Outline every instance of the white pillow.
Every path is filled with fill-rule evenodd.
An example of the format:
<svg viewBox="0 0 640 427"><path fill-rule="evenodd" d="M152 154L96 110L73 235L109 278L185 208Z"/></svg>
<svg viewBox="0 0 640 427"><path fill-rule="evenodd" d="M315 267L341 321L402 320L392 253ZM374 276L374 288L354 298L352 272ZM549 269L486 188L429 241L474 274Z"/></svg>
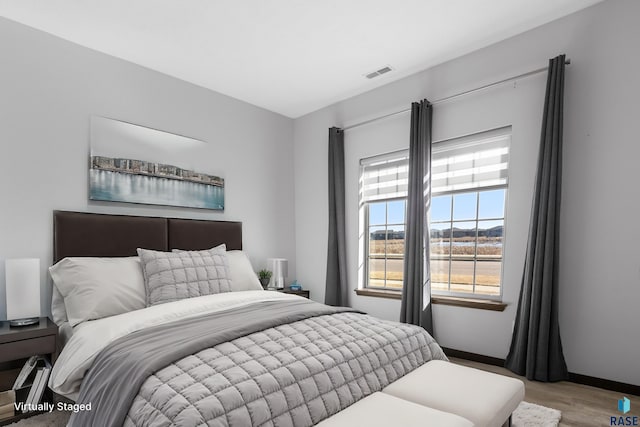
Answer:
<svg viewBox="0 0 640 427"><path fill-rule="evenodd" d="M52 278L58 290L63 297L69 323L74 327L82 322L124 313L135 310L145 308L145 293L144 280L139 257L113 258L71 257L63 259L49 269Z"/></svg>
<svg viewBox="0 0 640 427"><path fill-rule="evenodd" d="M229 264L231 280L231 285L232 291L263 290L256 274L254 271L249 259L243 251L239 250L233 250L231 251L227 251L227 257Z"/></svg>
<svg viewBox="0 0 640 427"><path fill-rule="evenodd" d="M52 289L52 294L51 311L54 323L55 323L59 326L64 323L68 321L66 309L63 297L54 282Z"/></svg>

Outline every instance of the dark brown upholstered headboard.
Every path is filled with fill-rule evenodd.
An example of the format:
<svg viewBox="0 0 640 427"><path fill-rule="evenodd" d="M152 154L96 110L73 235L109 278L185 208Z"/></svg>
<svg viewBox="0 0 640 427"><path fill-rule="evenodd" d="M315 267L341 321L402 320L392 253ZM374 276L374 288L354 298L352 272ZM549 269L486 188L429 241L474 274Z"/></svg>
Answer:
<svg viewBox="0 0 640 427"><path fill-rule="evenodd" d="M58 211L54 211L54 263L66 257L75 256L115 257L120 256L135 256L137 247L165 251L173 249L200 250L209 248L225 243L228 250L242 250L242 222L195 220L103 214Z"/></svg>
<svg viewBox="0 0 640 427"><path fill-rule="evenodd" d="M201 250L211 248L223 243L225 243L228 250L242 249L242 222L209 221L182 219L168 219L168 244L169 249Z"/></svg>

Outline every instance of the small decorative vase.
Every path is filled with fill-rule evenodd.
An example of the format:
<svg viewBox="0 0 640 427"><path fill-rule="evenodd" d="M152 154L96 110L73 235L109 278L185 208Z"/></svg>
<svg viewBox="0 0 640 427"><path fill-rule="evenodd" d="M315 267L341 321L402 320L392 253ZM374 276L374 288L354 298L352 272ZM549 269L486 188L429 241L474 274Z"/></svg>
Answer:
<svg viewBox="0 0 640 427"><path fill-rule="evenodd" d="M270 279L264 278L260 279L259 280L261 284L264 289L267 289L268 285L269 285Z"/></svg>

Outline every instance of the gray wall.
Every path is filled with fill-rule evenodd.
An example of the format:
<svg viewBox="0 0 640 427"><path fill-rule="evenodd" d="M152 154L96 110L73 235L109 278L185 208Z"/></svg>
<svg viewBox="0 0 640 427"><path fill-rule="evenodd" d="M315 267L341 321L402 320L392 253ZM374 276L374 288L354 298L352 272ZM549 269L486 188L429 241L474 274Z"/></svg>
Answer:
<svg viewBox="0 0 640 427"><path fill-rule="evenodd" d="M636 75L640 65L636 46L640 33L636 20L640 13L640 3L634 0L609 0L521 35L297 119L294 125L295 157L296 244L298 280L311 290L312 298L322 301L324 292L327 218L327 127L344 126L401 109L422 98L436 99L547 65L547 59L565 52L572 61L566 75L564 168L561 243L560 312L561 330L567 363L572 372L640 385L638 358L640 351L640 254L638 250L640 231L634 219L640 217L640 209L635 172L640 154L636 128L640 82ZM506 225L504 299L509 305L503 313L439 305L434 307L436 337L444 346L502 358L507 355L518 297L535 170L545 81L543 74L434 107L434 138L441 139L510 124L513 128L512 151ZM353 289L358 283L357 164L359 158L407 147L409 117L405 114L346 132L347 221L349 278ZM381 317L398 320L400 302L350 294L352 305Z"/></svg>
<svg viewBox="0 0 640 427"><path fill-rule="evenodd" d="M0 18L0 319L6 318L4 295L4 258L40 257L42 269L42 313L49 311L50 286L45 269L52 261L52 210L57 209L128 214L242 221L244 225L244 245L256 269L264 266L267 257L288 257L291 278L295 278L295 263L293 197L293 121L284 117L202 88L68 42L39 31ZM88 202L88 185L89 119L91 115L105 116L199 139L210 143L208 153L213 168L226 179L226 208L224 213L204 210Z"/></svg>

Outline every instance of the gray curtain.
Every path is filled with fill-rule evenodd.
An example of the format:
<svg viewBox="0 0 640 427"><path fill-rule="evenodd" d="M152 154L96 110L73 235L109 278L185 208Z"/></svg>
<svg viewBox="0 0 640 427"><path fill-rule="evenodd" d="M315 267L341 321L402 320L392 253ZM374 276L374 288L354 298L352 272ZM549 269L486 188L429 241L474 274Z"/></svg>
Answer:
<svg viewBox="0 0 640 427"><path fill-rule="evenodd" d="M433 328L431 306L431 293L429 263L429 225L427 221L427 214L431 200L431 139L432 106L426 99L418 103L412 103L409 157L409 170L405 241L405 260L403 274L403 284L400 321L421 326L433 335Z"/></svg>
<svg viewBox="0 0 640 427"><path fill-rule="evenodd" d="M520 375L525 375L529 380L550 381L557 381L569 378L563 354L558 321L559 219L560 212L562 153L564 76L565 56L561 55L550 60L548 74L538 164L525 264L520 294L510 350L505 363L507 368Z"/></svg>
<svg viewBox="0 0 640 427"><path fill-rule="evenodd" d="M327 258L326 284L325 291L325 304L336 306L343 306L348 304L348 294L346 260L345 217L345 176L344 153L344 131L333 126L329 131L328 175L329 187L329 224Z"/></svg>

